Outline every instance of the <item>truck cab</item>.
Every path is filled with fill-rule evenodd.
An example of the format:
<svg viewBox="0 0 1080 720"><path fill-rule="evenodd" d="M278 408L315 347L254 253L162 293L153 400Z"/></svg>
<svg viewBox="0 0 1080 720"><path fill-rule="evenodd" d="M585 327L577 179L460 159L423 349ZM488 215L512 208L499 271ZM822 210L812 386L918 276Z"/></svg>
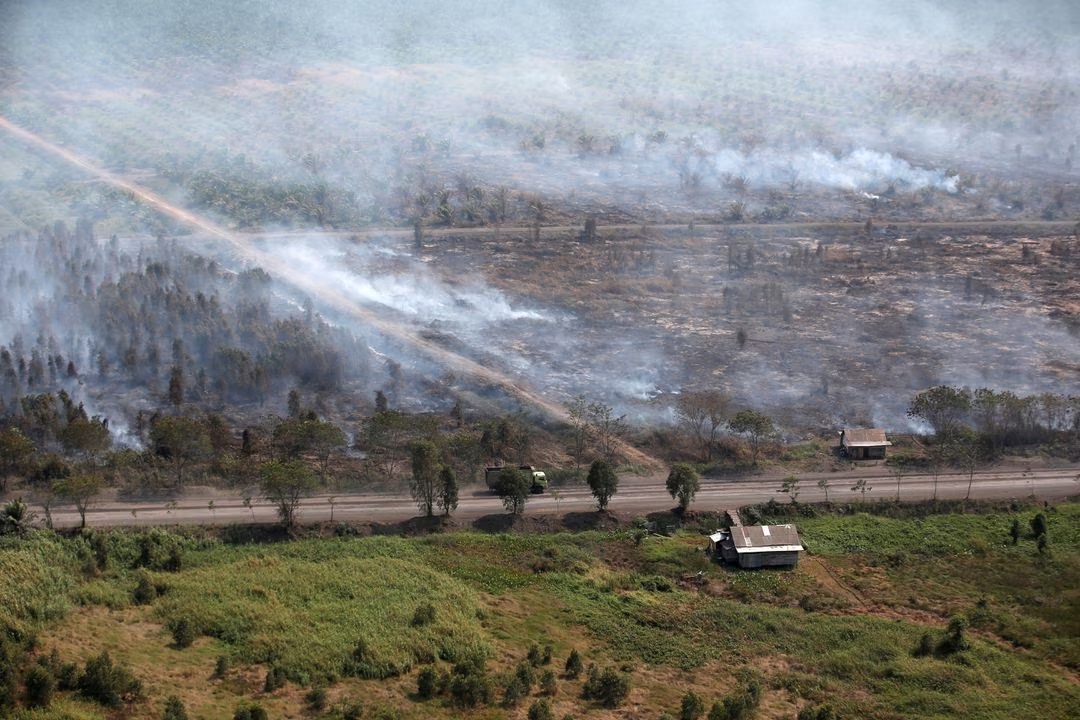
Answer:
<svg viewBox="0 0 1080 720"><path fill-rule="evenodd" d="M520 465L516 470L520 473L524 474L530 481L530 491L535 494L544 492L547 487L548 482L545 472L537 469L531 465ZM487 486L493 491L497 490L500 476L508 466L492 466L485 468L485 478Z"/></svg>

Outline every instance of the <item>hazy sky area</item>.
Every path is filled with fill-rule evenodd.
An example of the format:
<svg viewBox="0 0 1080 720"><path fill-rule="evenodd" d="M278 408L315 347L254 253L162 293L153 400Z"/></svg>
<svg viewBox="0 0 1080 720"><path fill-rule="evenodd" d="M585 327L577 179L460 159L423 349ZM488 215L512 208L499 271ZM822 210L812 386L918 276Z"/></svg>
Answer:
<svg viewBox="0 0 1080 720"><path fill-rule="evenodd" d="M121 0L8 0L0 5L0 115L108 169L154 189L184 207L195 207L194 182L200 172L240 176L265 185L321 182L348 200L348 221L367 226L410 227L420 201L444 187L507 188L520 208L534 194L578 223L583 214L617 207L634 223L669 217L717 216L749 186L748 209L761 210L768 192L817 194L836 218L851 219L852 198L955 196L989 214L1010 208L1008 173L1066 173L1080 141L1080 5L1072 2L883 2L413 2ZM391 244L357 248L314 235L309 239L260 245L294 271L319 278L364 306L386 306L408 327L447 333L469 346L495 334L506 339L498 364L561 401L579 392L597 393L636 418L666 417L646 401L660 392L706 381L676 362L656 328L613 321L606 336L568 310L518 298L485 284L483 276L444 278L419 257L387 262ZM919 361L911 367L872 347L858 361L892 368L900 383L897 397L860 410L876 423L898 427L911 391L932 383L995 385L1021 392L1076 392L1070 381L1033 371L1022 358L1080 357L1078 338L1022 306L966 318L940 286L920 290ZM98 214L98 236L153 234L154 214L88 184L82 171L39 158L0 134L0 230L32 230L74 213ZM791 355L759 346L750 362L726 367L723 384L744 403L803 403L825 423L848 421L849 409L818 398L823 378L792 368ZM35 334L33 302L23 298L0 323L0 343ZM979 355L992 331L1015 326L1021 340L989 364ZM842 327L835 338L807 337L803 353L832 363L825 341L858 343L863 331ZM17 261L36 278L35 298L47 298L56 280L24 256ZM210 207L199 211L226 225L243 224ZM596 350L583 357L578 351L587 338ZM800 289L788 290L797 315Z"/></svg>

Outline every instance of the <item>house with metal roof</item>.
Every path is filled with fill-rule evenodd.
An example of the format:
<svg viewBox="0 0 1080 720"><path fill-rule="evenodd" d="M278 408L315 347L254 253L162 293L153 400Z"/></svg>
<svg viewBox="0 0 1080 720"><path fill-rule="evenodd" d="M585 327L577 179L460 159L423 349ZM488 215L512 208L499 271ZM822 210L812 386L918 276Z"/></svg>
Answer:
<svg viewBox="0 0 1080 720"><path fill-rule="evenodd" d="M878 428L868 428L862 429L844 428L840 433L840 450L843 455L854 460L877 459L886 459L886 448L893 444L887 440L884 429Z"/></svg>
<svg viewBox="0 0 1080 720"><path fill-rule="evenodd" d="M743 568L780 567L788 567L795 566L803 549L796 527L792 524L777 525L735 526L710 535L710 553L728 563L736 564Z"/></svg>

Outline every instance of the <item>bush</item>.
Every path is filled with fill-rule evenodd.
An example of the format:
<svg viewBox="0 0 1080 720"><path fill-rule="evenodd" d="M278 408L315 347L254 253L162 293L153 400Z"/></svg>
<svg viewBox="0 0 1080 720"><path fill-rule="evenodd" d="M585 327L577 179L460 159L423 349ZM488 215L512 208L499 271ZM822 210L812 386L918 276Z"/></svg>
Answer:
<svg viewBox="0 0 1080 720"><path fill-rule="evenodd" d="M126 668L114 665L107 651L86 660L84 672L79 676L77 686L81 695L109 707L119 707L126 702L130 702L142 695L142 685Z"/></svg>
<svg viewBox="0 0 1080 720"><path fill-rule="evenodd" d="M524 690L525 695L530 694L536 681L536 675L533 667L529 662L523 661L516 666L515 676L521 684Z"/></svg>
<svg viewBox="0 0 1080 720"><path fill-rule="evenodd" d="M827 705L821 706L808 706L799 711L797 716L797 720L837 720L839 716L833 711L831 707Z"/></svg>
<svg viewBox="0 0 1080 720"><path fill-rule="evenodd" d="M705 713L705 704L701 697L691 691L685 694L682 699L680 713L680 720L697 720Z"/></svg>
<svg viewBox="0 0 1080 720"><path fill-rule="evenodd" d="M557 685L556 672L548 667L541 675L539 683L540 691L543 695L552 696L556 695Z"/></svg>
<svg viewBox="0 0 1080 720"><path fill-rule="evenodd" d="M215 666L214 677L220 679L224 678L228 671L229 667L228 658L223 655L217 657Z"/></svg>
<svg viewBox="0 0 1080 720"><path fill-rule="evenodd" d="M534 667L539 667L542 663L542 654L539 646L534 642L529 648L527 655L528 662Z"/></svg>
<svg viewBox="0 0 1080 720"><path fill-rule="evenodd" d="M433 623L436 617L436 610L433 604L426 603L417 607L411 622L412 626L417 627L421 627Z"/></svg>
<svg viewBox="0 0 1080 720"><path fill-rule="evenodd" d="M435 695L437 687L437 675L435 669L430 665L422 668L418 674L417 683L417 696L421 699L429 699Z"/></svg>
<svg viewBox="0 0 1080 720"><path fill-rule="evenodd" d="M491 691L485 668L482 662L459 662L454 667L449 684L449 691L453 705L459 708L472 707L489 702Z"/></svg>
<svg viewBox="0 0 1080 720"><path fill-rule="evenodd" d="M181 618L171 623L171 630L176 648L188 648L193 644L198 635L194 625L188 618Z"/></svg>
<svg viewBox="0 0 1080 720"><path fill-rule="evenodd" d="M25 690L24 696L26 705L31 708L46 708L50 705L57 683L49 669L40 665L35 665L29 669L24 680Z"/></svg>
<svg viewBox="0 0 1080 720"><path fill-rule="evenodd" d="M163 720L187 720L187 715L185 707L183 703L177 695L171 695L167 698L163 714Z"/></svg>
<svg viewBox="0 0 1080 720"><path fill-rule="evenodd" d="M253 703L247 703L237 707L233 716L233 720L268 720L268 714L260 705Z"/></svg>
<svg viewBox="0 0 1080 720"><path fill-rule="evenodd" d="M583 670L583 662L579 653L576 649L572 649L567 658L564 668L566 677L570 679L574 679L578 678Z"/></svg>
<svg viewBox="0 0 1080 720"><path fill-rule="evenodd" d="M595 666L590 666L588 677L583 688L582 697L596 702L603 707L610 708L617 707L628 696L630 684L628 676L609 667L599 672Z"/></svg>
<svg viewBox="0 0 1080 720"><path fill-rule="evenodd" d="M141 572L135 588L132 594L132 601L138 605L146 605L151 603L158 597L158 591L147 573Z"/></svg>
<svg viewBox="0 0 1080 720"><path fill-rule="evenodd" d="M317 686L308 691L305 697L305 701L308 708L314 712L321 712L326 709L328 697L327 690L324 686Z"/></svg>
<svg viewBox="0 0 1080 720"><path fill-rule="evenodd" d="M507 679L504 690L503 701L504 706L509 707L514 707L528 694L518 677L514 676Z"/></svg>
<svg viewBox="0 0 1080 720"><path fill-rule="evenodd" d="M527 713L528 720L555 720L551 706L550 701L542 697L531 704Z"/></svg>
<svg viewBox="0 0 1080 720"><path fill-rule="evenodd" d="M287 678L284 670L280 667L274 666L269 669L264 681L264 692L269 693L273 692L283 687L287 683Z"/></svg>

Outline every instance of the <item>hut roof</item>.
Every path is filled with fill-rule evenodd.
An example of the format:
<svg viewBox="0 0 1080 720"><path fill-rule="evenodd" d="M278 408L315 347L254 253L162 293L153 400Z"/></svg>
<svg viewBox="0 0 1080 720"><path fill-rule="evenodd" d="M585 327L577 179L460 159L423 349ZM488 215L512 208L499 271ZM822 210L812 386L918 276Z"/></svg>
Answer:
<svg viewBox="0 0 1080 720"><path fill-rule="evenodd" d="M731 539L737 552L742 553L765 552L781 552L800 551L804 549L795 526L790 524L776 525L736 526L730 529Z"/></svg>
<svg viewBox="0 0 1080 720"><path fill-rule="evenodd" d="M884 429L878 428L852 429L846 427L843 432L843 442L846 446L853 447L868 447L891 446L891 442L887 440Z"/></svg>

